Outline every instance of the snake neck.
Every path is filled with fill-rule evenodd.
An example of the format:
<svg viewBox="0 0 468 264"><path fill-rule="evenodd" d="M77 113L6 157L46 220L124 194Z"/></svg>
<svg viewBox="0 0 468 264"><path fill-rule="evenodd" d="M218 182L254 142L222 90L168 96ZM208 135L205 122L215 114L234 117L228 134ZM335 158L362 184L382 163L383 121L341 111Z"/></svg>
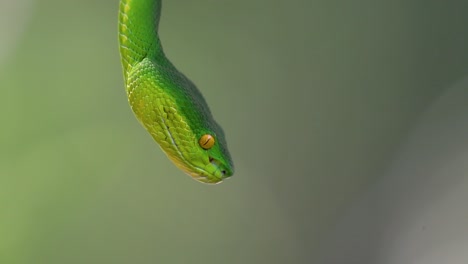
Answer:
<svg viewBox="0 0 468 264"><path fill-rule="evenodd" d="M145 58L150 58L161 63L167 60L164 54L158 34L158 28L161 10L161 0L121 0L119 10L119 39L121 59L123 67L125 80L126 80L131 69Z"/></svg>

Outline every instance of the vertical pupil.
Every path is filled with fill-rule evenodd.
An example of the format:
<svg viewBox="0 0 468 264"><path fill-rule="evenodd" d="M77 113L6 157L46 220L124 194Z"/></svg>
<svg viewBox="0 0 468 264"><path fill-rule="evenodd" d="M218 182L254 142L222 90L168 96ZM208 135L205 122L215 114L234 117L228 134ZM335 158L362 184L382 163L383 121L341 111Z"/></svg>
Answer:
<svg viewBox="0 0 468 264"><path fill-rule="evenodd" d="M205 149L209 149L214 146L214 142L215 144L213 136L209 135L210 134L206 134L202 136L199 141L200 146Z"/></svg>
<svg viewBox="0 0 468 264"><path fill-rule="evenodd" d="M205 145L209 144L207 143L212 139L210 137L206 137L206 140L204 144Z"/></svg>

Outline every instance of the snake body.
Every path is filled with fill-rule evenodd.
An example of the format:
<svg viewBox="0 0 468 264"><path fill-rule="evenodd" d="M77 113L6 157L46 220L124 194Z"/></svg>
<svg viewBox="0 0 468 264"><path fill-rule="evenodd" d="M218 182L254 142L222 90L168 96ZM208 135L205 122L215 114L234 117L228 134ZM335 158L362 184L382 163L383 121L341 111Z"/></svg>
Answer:
<svg viewBox="0 0 468 264"><path fill-rule="evenodd" d="M121 0L119 10L119 48L128 101L136 117L170 159L182 170L197 180L206 183L217 183L233 174L233 166L222 129L214 119L204 98L196 86L167 59L162 48L158 33L158 27L161 10L161 0Z"/></svg>

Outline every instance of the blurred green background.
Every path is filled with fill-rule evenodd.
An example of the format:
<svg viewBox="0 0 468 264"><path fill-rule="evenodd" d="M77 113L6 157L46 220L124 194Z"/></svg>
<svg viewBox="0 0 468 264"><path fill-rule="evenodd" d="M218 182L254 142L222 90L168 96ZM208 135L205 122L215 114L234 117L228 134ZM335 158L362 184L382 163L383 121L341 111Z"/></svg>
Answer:
<svg viewBox="0 0 468 264"><path fill-rule="evenodd" d="M0 263L312 263L318 246L348 203L385 169L394 153L422 112L445 88L466 74L468 68L466 3L462 1L330 1L320 0L164 1L160 29L165 52L175 65L196 83L205 96L216 118L224 128L236 168L235 176L221 185L211 186L196 183L173 166L131 114L124 90L117 44L117 17L118 1L0 0L0 85L2 93L0 109Z"/></svg>

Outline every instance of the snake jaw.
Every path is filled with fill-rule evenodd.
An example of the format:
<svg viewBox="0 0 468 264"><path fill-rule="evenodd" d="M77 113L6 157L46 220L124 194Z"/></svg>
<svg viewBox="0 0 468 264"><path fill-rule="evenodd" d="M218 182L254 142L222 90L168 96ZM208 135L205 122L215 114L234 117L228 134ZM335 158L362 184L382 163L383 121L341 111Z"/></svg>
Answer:
<svg viewBox="0 0 468 264"><path fill-rule="evenodd" d="M208 158L208 162L203 162L204 165L199 166L194 162L189 161L182 157L179 157L175 155L170 155L168 152L164 151L170 160L180 169L186 174L192 178L200 182L208 184L219 184L225 179L232 175L232 171L225 166L222 162L210 156Z"/></svg>

